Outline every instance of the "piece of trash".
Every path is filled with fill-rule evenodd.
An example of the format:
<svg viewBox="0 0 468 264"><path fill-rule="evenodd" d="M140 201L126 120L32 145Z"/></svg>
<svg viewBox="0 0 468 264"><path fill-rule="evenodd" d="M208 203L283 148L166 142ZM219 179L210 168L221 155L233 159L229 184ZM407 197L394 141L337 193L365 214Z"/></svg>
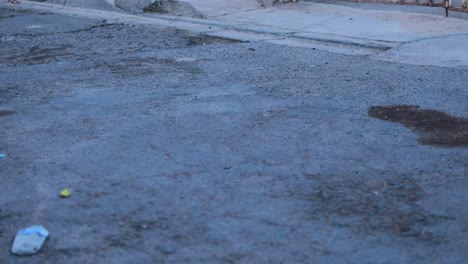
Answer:
<svg viewBox="0 0 468 264"><path fill-rule="evenodd" d="M47 238L49 233L44 227L36 225L38 226L31 226L27 228L18 231L12 246L12 253L19 255L28 255L33 254L39 251Z"/></svg>
<svg viewBox="0 0 468 264"><path fill-rule="evenodd" d="M69 198L67 197L71 196L72 191L71 188L67 188L63 189L60 193L60 197L65 198Z"/></svg>
<svg viewBox="0 0 468 264"><path fill-rule="evenodd" d="M0 153L0 158L4 158L8 155L6 154L4 154Z"/></svg>

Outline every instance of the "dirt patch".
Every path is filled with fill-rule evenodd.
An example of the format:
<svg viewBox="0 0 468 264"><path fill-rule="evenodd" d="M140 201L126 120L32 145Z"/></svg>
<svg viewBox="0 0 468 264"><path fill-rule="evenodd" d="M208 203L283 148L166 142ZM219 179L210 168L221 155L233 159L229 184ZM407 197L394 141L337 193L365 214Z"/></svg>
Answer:
<svg viewBox="0 0 468 264"><path fill-rule="evenodd" d="M424 193L416 181L403 175L376 180L350 178L346 179L341 176L310 174L304 176L311 181L312 186L303 186L292 195L310 203L309 210L313 219L324 219L332 225L349 228L355 232L371 234L375 232L385 232L404 237L411 237L416 239L438 243L443 241L444 239L426 231L425 227L444 221L451 220L447 217L435 215L421 208L418 202Z"/></svg>
<svg viewBox="0 0 468 264"><path fill-rule="evenodd" d="M193 62L177 61L173 59L166 59L154 57L147 57L143 58L126 58L121 60L116 63L102 63L96 64L94 68L106 68L110 70L110 72L124 78L138 78L152 75L173 73L175 72L191 74L200 74L204 72L195 66Z"/></svg>
<svg viewBox="0 0 468 264"><path fill-rule="evenodd" d="M433 145L451 147L464 147L468 146L468 119L451 116L446 113L439 111L427 109L422 109L418 106L408 105L394 105L390 106L373 106L369 108L368 113L369 116L383 120L400 123L421 135L419 142L425 145Z"/></svg>
<svg viewBox="0 0 468 264"><path fill-rule="evenodd" d="M14 111L4 110L0 110L0 117L13 115L13 114L17 113Z"/></svg>
<svg viewBox="0 0 468 264"><path fill-rule="evenodd" d="M28 65L45 64L53 62L58 61L72 54L68 50L72 47L69 45L64 45L62 46L52 47L48 48L44 48L36 46L29 48L29 50L20 54L16 54L7 58L6 57L7 65L11 66L24 65Z"/></svg>
<svg viewBox="0 0 468 264"><path fill-rule="evenodd" d="M190 46L204 45L215 44L226 44L237 43L241 42L241 41L230 39L219 37L212 36L200 34L198 35L194 35L186 37L188 42L187 45Z"/></svg>

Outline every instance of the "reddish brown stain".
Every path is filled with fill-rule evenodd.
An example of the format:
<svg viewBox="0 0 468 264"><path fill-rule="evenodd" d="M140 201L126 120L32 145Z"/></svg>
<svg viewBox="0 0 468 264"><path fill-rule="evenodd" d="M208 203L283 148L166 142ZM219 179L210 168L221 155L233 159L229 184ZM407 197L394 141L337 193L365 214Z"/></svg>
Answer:
<svg viewBox="0 0 468 264"><path fill-rule="evenodd" d="M368 116L387 121L399 123L421 135L419 142L426 145L434 145L450 147L464 147L468 146L468 119L466 118L455 117L443 112L429 109L422 109L418 106L408 105L394 105L390 106L373 106L368 109Z"/></svg>

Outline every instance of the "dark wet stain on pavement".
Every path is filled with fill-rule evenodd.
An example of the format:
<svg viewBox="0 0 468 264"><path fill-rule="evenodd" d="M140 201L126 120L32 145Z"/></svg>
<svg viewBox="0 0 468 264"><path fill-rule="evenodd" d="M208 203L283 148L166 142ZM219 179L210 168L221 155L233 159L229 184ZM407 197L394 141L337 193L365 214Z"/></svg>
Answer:
<svg viewBox="0 0 468 264"><path fill-rule="evenodd" d="M421 135L419 142L425 145L433 145L449 147L464 147L468 146L468 119L466 118L455 117L443 112L429 109L422 109L418 106L408 105L394 105L390 106L373 106L368 109L368 116L379 119L403 124L404 126Z"/></svg>
<svg viewBox="0 0 468 264"><path fill-rule="evenodd" d="M6 110L0 110L0 117L12 115L16 113L17 112Z"/></svg>

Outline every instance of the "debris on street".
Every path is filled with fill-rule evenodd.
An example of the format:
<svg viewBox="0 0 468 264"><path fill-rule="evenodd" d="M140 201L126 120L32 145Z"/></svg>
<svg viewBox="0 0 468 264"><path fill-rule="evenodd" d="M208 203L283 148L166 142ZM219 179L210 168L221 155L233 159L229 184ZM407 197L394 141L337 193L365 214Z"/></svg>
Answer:
<svg viewBox="0 0 468 264"><path fill-rule="evenodd" d="M12 248L12 253L19 255L28 255L37 253L41 248L43 244L48 237L49 233L44 227L40 226L30 226L30 227L20 230L17 234L13 243Z"/></svg>
<svg viewBox="0 0 468 264"><path fill-rule="evenodd" d="M63 189L60 193L60 197L62 198L66 198L70 197L72 192L71 188L67 188Z"/></svg>

